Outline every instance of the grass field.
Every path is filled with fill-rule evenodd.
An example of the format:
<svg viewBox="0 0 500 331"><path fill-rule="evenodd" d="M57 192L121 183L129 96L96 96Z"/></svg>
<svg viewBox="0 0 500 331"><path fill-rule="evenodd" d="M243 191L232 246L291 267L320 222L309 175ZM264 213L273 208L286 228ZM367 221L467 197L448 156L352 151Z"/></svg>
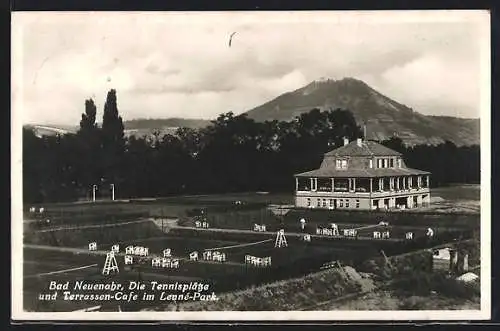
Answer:
<svg viewBox="0 0 500 331"><path fill-rule="evenodd" d="M452 201L461 201L465 200L480 201L480 185L470 185L452 185L445 187L432 188L431 191L432 196L440 197L445 200Z"/></svg>
<svg viewBox="0 0 500 331"><path fill-rule="evenodd" d="M129 245L142 245L150 248L150 254L160 254L166 248L170 248L174 256L186 259L190 252L223 247L227 257L227 263L206 263L183 260L178 270L155 270L148 264L133 270L124 265L122 256L117 257L120 268L120 272L116 279L121 281L138 280L187 281L202 280L211 284L217 291L224 292L282 279L301 276L319 269L323 263L337 259L348 265L356 266L372 256L380 256L380 249L391 255L453 240L461 235L467 237L478 228L478 215L459 215L454 216L423 214L388 216L382 220L389 220L389 226L376 225L381 219L379 214L345 213L332 214L327 211L292 210L283 217L277 216L266 208L266 204L293 204L292 195L258 194L254 193L205 196L180 197L146 200L46 205L44 215L31 214L26 209L24 237L25 244L51 246L44 250L25 247L24 252L24 306L26 310L39 311L70 311L98 304L84 304L58 300L48 303L37 299L38 294L44 292L50 280L98 280L103 278L101 271L105 256L87 253L88 242L97 242L99 250L109 250L113 244L119 243L122 250ZM357 228L360 237L373 238L373 231L389 231L392 239L401 239L400 243L331 239L315 237L310 243L300 240L298 236L287 236L288 248L274 249L274 231L284 227L286 233L300 232L298 220L302 217L307 219L306 233L316 234L316 227L325 227L333 222L337 223L341 232L346 228ZM265 223L270 233L200 231L188 228L194 224L191 218L201 209L205 209L211 228L252 230L254 224ZM467 187L435 189L434 197L439 194L449 203L473 199L477 194L477 188ZM273 267L264 270L246 266L244 260L247 254L261 257L272 256ZM166 235L149 217L176 217L184 227L171 229ZM437 238L432 243L426 241L425 234L427 227L433 227ZM404 242L406 232L414 232L415 242ZM38 220L44 221L47 217L52 221L40 227ZM63 248L81 249L79 255ZM265 240L269 240L255 245L247 245Z"/></svg>

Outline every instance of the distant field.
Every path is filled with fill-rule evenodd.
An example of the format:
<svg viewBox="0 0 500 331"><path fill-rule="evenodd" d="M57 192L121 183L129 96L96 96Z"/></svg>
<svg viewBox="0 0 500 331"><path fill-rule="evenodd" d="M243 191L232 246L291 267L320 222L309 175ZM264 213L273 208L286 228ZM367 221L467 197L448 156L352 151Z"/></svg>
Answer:
<svg viewBox="0 0 500 331"><path fill-rule="evenodd" d="M294 197L292 193L288 194L254 193L243 193L170 197L145 199L136 199L126 200L89 202L69 203L57 203L38 205L33 205L33 207L44 207L46 217L63 217L67 214L73 216L83 216L95 214L102 214L115 215L131 213L146 214L151 214L167 216L179 216L184 214L186 210L196 208L216 208L224 207L239 210L246 209L245 205L260 204L264 205L271 204L284 204L288 205L294 203ZM479 201L480 195L480 189L479 185L458 185L431 189L431 197L440 197L445 200L450 201L468 200ZM25 205L25 212L27 217L30 216L29 209L32 205ZM243 205L235 205L235 201L241 201Z"/></svg>
<svg viewBox="0 0 500 331"><path fill-rule="evenodd" d="M75 224L99 224L121 222L128 220L135 220L142 217L171 217L183 219L190 217L196 209L205 209L210 216L213 223L225 227L232 227L245 218L244 225L246 229L254 223L263 223L270 224L277 223L277 217L264 209L267 204L293 204L293 194L285 194L240 193L242 194L233 194L169 197L156 199L107 202L62 204L44 204L45 211L43 215L29 213L30 206L25 206L25 221L40 222L49 219L51 226ZM431 197L438 201L433 202L431 208L411 210L402 214L434 212L446 213L450 212L479 214L479 185L461 185L441 188L435 188L431 190ZM299 214L308 215L308 220L315 219L313 215L320 214L307 210L301 210L294 213L290 213L283 218L287 222L297 222ZM326 211L325 214L332 214L332 220L321 219L316 222L331 223L329 222L345 223L346 219L341 215L352 212L338 211L331 213ZM354 211L348 222L367 223L375 222L376 213L371 213L373 219L364 220L364 216ZM392 213L390 218L394 218L397 213ZM423 220L427 216L417 216ZM427 223L434 224L433 220ZM358 220L350 220L354 217ZM236 204L237 200L240 204Z"/></svg>
<svg viewBox="0 0 500 331"><path fill-rule="evenodd" d="M455 185L453 186L434 188L431 189L431 196L437 196L449 201L469 200L478 201L480 200L480 185Z"/></svg>

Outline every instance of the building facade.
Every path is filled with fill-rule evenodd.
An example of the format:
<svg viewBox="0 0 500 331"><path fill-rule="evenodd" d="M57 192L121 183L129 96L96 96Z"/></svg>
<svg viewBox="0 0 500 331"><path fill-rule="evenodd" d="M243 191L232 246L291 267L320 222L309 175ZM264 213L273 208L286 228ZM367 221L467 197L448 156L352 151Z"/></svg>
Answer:
<svg viewBox="0 0 500 331"><path fill-rule="evenodd" d="M339 209L361 209L365 210L380 209L400 209L424 207L430 205L430 172L408 168L400 153L375 142L360 139L350 142L344 138L344 145L325 154L320 168L295 175L296 184L295 199L295 207L308 208Z"/></svg>

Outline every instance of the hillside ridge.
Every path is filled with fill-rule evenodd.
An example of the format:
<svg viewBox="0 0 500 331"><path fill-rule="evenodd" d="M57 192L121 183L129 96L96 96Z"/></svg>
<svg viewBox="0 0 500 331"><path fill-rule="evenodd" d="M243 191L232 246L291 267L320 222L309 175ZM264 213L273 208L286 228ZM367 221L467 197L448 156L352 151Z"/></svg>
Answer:
<svg viewBox="0 0 500 331"><path fill-rule="evenodd" d="M447 116L435 116L423 115L410 107L394 100L377 91L366 83L356 78L348 77L339 80L323 78L312 82L291 92L284 93L265 103L246 112L248 117L257 121L267 121L272 120L289 121L300 115L313 109L327 110L340 108L351 110L359 126L366 125L368 138L375 140L384 140L396 135L409 145L422 144L438 144L448 140L458 145L470 145L479 144L479 119L470 119Z"/></svg>

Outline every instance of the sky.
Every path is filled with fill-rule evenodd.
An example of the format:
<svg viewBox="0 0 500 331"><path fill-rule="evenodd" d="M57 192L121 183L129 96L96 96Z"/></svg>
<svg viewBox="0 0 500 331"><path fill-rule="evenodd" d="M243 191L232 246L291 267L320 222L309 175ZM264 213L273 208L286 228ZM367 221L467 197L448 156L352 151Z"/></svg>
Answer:
<svg viewBox="0 0 500 331"><path fill-rule="evenodd" d="M396 12L374 12L259 13L162 13L100 12L65 13L37 12L13 14L12 61L12 96L16 111L22 113L22 123L78 125L86 99L93 98L98 108L98 121L101 117L107 91L113 88L117 90L118 108L124 120L139 118L165 118L174 117L211 119L222 113L231 111L238 114L260 105L286 92L290 92L320 78L340 79L347 76L361 79L383 94L424 114L477 118L480 114L481 88L485 83L484 61L489 55L489 48L484 47L490 19L485 12ZM230 45L230 35L235 32Z"/></svg>

